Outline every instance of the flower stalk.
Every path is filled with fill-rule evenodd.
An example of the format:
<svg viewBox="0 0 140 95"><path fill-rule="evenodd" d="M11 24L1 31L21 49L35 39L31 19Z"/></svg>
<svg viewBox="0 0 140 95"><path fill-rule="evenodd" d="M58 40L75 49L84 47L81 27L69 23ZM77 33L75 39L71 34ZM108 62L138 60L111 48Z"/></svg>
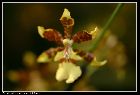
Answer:
<svg viewBox="0 0 140 95"><path fill-rule="evenodd" d="M124 4L123 3L119 3L116 7L114 11L113 12L104 26L100 33L97 37L93 43L92 47L91 47L90 51L94 51L103 37L104 35L107 31L107 30L112 23L115 18L123 6Z"/></svg>

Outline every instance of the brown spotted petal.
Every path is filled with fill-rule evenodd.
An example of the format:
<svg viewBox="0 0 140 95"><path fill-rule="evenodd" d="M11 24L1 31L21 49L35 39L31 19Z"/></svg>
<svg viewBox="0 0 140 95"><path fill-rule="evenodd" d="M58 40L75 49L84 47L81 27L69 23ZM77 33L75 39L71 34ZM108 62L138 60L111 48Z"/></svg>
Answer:
<svg viewBox="0 0 140 95"><path fill-rule="evenodd" d="M63 38L61 34L57 31L53 29L46 29L44 33L43 32L44 38L45 38L50 41L53 41L57 43L58 44L62 44L62 40Z"/></svg>
<svg viewBox="0 0 140 95"><path fill-rule="evenodd" d="M72 18L66 19L68 18L64 17L61 19L60 20L63 26L69 26L69 27L74 25L74 19Z"/></svg>
<svg viewBox="0 0 140 95"><path fill-rule="evenodd" d="M65 39L66 38L70 38L71 37L71 33L73 28L74 23L74 19L73 18L69 18L69 19L65 17L64 17L61 19L60 20L64 28Z"/></svg>
<svg viewBox="0 0 140 95"><path fill-rule="evenodd" d="M65 33L64 37L67 38L71 38L71 34L74 24L74 20L71 16L69 10L65 8L63 13L60 19L62 26L63 24L64 30L64 35Z"/></svg>
<svg viewBox="0 0 140 95"><path fill-rule="evenodd" d="M69 10L65 8L63 13L60 19L61 22L63 26L65 26L69 27L74 25L74 20L71 16Z"/></svg>
<svg viewBox="0 0 140 95"><path fill-rule="evenodd" d="M79 43L85 41L92 40L92 35L88 34L89 33L82 31L84 32L77 32L72 38L74 42Z"/></svg>
<svg viewBox="0 0 140 95"><path fill-rule="evenodd" d="M92 53L88 52L85 52L81 50L76 49L73 51L77 52L77 55L81 56L85 61L90 62L92 61L94 57Z"/></svg>
<svg viewBox="0 0 140 95"><path fill-rule="evenodd" d="M62 47L58 47L56 48L51 48L41 53L37 59L37 62L40 63L46 63L52 61L52 60L58 51L61 51L65 49Z"/></svg>

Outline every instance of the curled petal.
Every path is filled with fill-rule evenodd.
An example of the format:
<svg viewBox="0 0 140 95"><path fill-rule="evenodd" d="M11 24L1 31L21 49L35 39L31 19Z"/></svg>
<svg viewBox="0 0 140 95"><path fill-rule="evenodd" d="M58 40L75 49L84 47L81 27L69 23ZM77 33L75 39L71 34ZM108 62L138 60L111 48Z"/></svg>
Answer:
<svg viewBox="0 0 140 95"><path fill-rule="evenodd" d="M91 61L91 66L98 67L105 65L107 62L107 60L101 61L97 61L96 58L96 56L92 62Z"/></svg>
<svg viewBox="0 0 140 95"><path fill-rule="evenodd" d="M78 32L74 35L72 39L73 39L74 42L79 43L85 41L92 40L92 35L88 34L89 33L82 31L84 32Z"/></svg>
<svg viewBox="0 0 140 95"><path fill-rule="evenodd" d="M45 28L41 26L36 27L38 28L38 32L41 37L44 38L44 35L43 35L45 31Z"/></svg>
<svg viewBox="0 0 140 95"><path fill-rule="evenodd" d="M92 39L95 39L97 35L98 31L98 28L96 26L95 29L88 34L92 35Z"/></svg>
<svg viewBox="0 0 140 95"><path fill-rule="evenodd" d="M96 26L95 29L93 31L89 32L84 31L80 32L78 32L74 35L72 39L73 39L74 42L79 43L85 41L91 40L96 38L98 32L98 28Z"/></svg>
<svg viewBox="0 0 140 95"><path fill-rule="evenodd" d="M70 19L71 18L69 10L65 8L63 13L60 19L61 21L65 16L65 18Z"/></svg>
<svg viewBox="0 0 140 95"><path fill-rule="evenodd" d="M73 26L74 24L74 20L75 19L71 18L69 10L65 8L63 13L60 19L61 22L63 26Z"/></svg>

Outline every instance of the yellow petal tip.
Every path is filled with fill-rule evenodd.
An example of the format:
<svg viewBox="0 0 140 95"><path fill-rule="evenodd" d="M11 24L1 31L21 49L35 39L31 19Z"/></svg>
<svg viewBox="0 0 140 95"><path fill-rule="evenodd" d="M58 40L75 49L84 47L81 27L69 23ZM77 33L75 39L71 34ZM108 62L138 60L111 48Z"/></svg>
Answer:
<svg viewBox="0 0 140 95"><path fill-rule="evenodd" d="M45 28L41 26L37 26L39 35L43 38L44 38L43 32L44 33L45 32Z"/></svg>

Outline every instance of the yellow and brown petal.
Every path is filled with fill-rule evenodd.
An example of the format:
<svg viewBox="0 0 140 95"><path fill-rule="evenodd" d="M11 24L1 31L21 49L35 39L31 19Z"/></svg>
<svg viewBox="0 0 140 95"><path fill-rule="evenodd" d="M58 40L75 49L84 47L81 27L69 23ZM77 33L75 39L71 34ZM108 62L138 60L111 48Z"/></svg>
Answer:
<svg viewBox="0 0 140 95"><path fill-rule="evenodd" d="M53 41L57 43L58 44L62 44L63 37L62 37L61 33L54 29L49 29L51 28L47 29L43 28L45 27L39 26L38 27L38 32L41 37L47 39L49 41Z"/></svg>

